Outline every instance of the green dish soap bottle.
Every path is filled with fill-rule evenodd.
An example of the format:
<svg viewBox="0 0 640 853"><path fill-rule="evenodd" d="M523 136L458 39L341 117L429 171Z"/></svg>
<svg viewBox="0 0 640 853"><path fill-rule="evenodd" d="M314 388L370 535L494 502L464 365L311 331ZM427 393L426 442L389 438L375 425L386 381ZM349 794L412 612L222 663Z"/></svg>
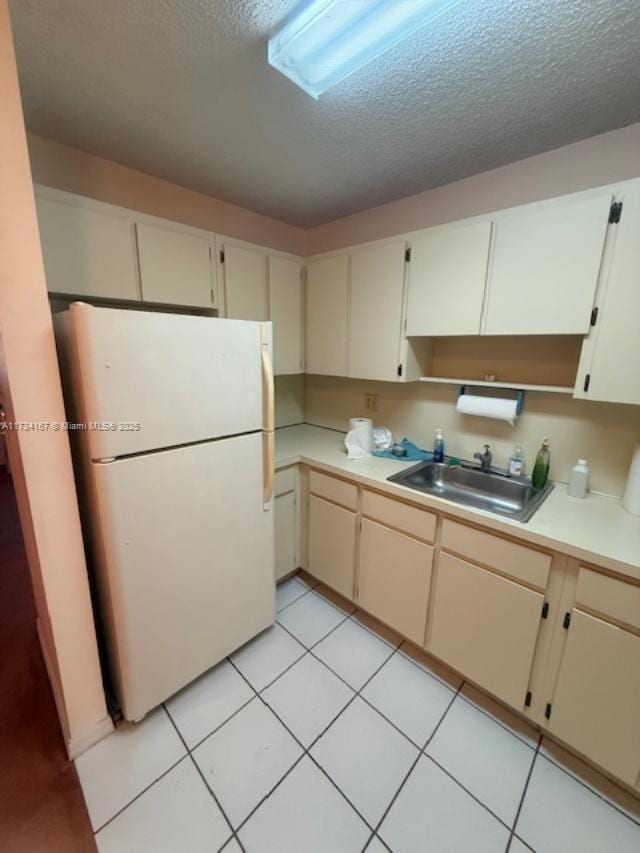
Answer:
<svg viewBox="0 0 640 853"><path fill-rule="evenodd" d="M547 481L549 472L550 462L549 439L545 438L540 449L537 454L532 474L532 484L534 488L540 489L544 487Z"/></svg>

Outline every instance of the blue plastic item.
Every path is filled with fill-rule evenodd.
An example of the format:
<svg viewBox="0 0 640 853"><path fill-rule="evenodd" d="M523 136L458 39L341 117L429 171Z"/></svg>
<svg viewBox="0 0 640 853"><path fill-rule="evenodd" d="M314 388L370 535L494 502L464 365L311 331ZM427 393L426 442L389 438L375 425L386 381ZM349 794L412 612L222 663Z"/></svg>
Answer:
<svg viewBox="0 0 640 853"><path fill-rule="evenodd" d="M374 451L373 455L377 457L392 459L402 462L413 461L427 461L432 459L433 455L431 452L423 450L418 447L406 438L399 443L406 451L406 456L400 457L393 454L391 449Z"/></svg>

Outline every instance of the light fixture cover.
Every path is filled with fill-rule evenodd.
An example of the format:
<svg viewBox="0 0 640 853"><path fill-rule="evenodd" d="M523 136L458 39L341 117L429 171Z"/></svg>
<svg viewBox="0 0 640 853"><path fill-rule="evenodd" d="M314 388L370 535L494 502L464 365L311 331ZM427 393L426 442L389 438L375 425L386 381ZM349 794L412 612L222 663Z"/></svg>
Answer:
<svg viewBox="0 0 640 853"><path fill-rule="evenodd" d="M413 33L429 21L461 0L311 0L297 11L278 34L268 42L268 60L270 64L315 98L332 86Z"/></svg>

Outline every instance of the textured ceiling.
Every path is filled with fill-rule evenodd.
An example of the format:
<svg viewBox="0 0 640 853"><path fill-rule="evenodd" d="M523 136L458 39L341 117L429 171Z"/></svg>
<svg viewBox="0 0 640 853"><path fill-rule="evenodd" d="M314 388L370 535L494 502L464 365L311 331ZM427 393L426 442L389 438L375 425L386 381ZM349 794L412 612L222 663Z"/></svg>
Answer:
<svg viewBox="0 0 640 853"><path fill-rule="evenodd" d="M297 4L292 0L137 0L10 0L26 117L30 129L45 136L305 228L640 120L640 1L633 0L467 0L315 101L266 64L266 39Z"/></svg>

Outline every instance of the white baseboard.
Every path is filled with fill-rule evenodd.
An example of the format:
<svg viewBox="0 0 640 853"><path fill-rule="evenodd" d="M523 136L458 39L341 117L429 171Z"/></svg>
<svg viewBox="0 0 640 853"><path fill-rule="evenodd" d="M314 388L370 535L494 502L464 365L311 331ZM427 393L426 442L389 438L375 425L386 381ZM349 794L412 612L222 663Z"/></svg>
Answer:
<svg viewBox="0 0 640 853"><path fill-rule="evenodd" d="M65 741L68 756L71 761L113 731L114 727L111 717L107 715L102 719L86 734L78 738L69 737L66 724L66 716L56 672L49 657L48 650L42 634L40 621L37 617L36 622L37 632L49 680L53 693L57 711Z"/></svg>
<svg viewBox="0 0 640 853"><path fill-rule="evenodd" d="M69 758L73 760L92 746L110 734L114 731L114 726L111 717L107 715L89 732L81 737L69 740L66 745Z"/></svg>

